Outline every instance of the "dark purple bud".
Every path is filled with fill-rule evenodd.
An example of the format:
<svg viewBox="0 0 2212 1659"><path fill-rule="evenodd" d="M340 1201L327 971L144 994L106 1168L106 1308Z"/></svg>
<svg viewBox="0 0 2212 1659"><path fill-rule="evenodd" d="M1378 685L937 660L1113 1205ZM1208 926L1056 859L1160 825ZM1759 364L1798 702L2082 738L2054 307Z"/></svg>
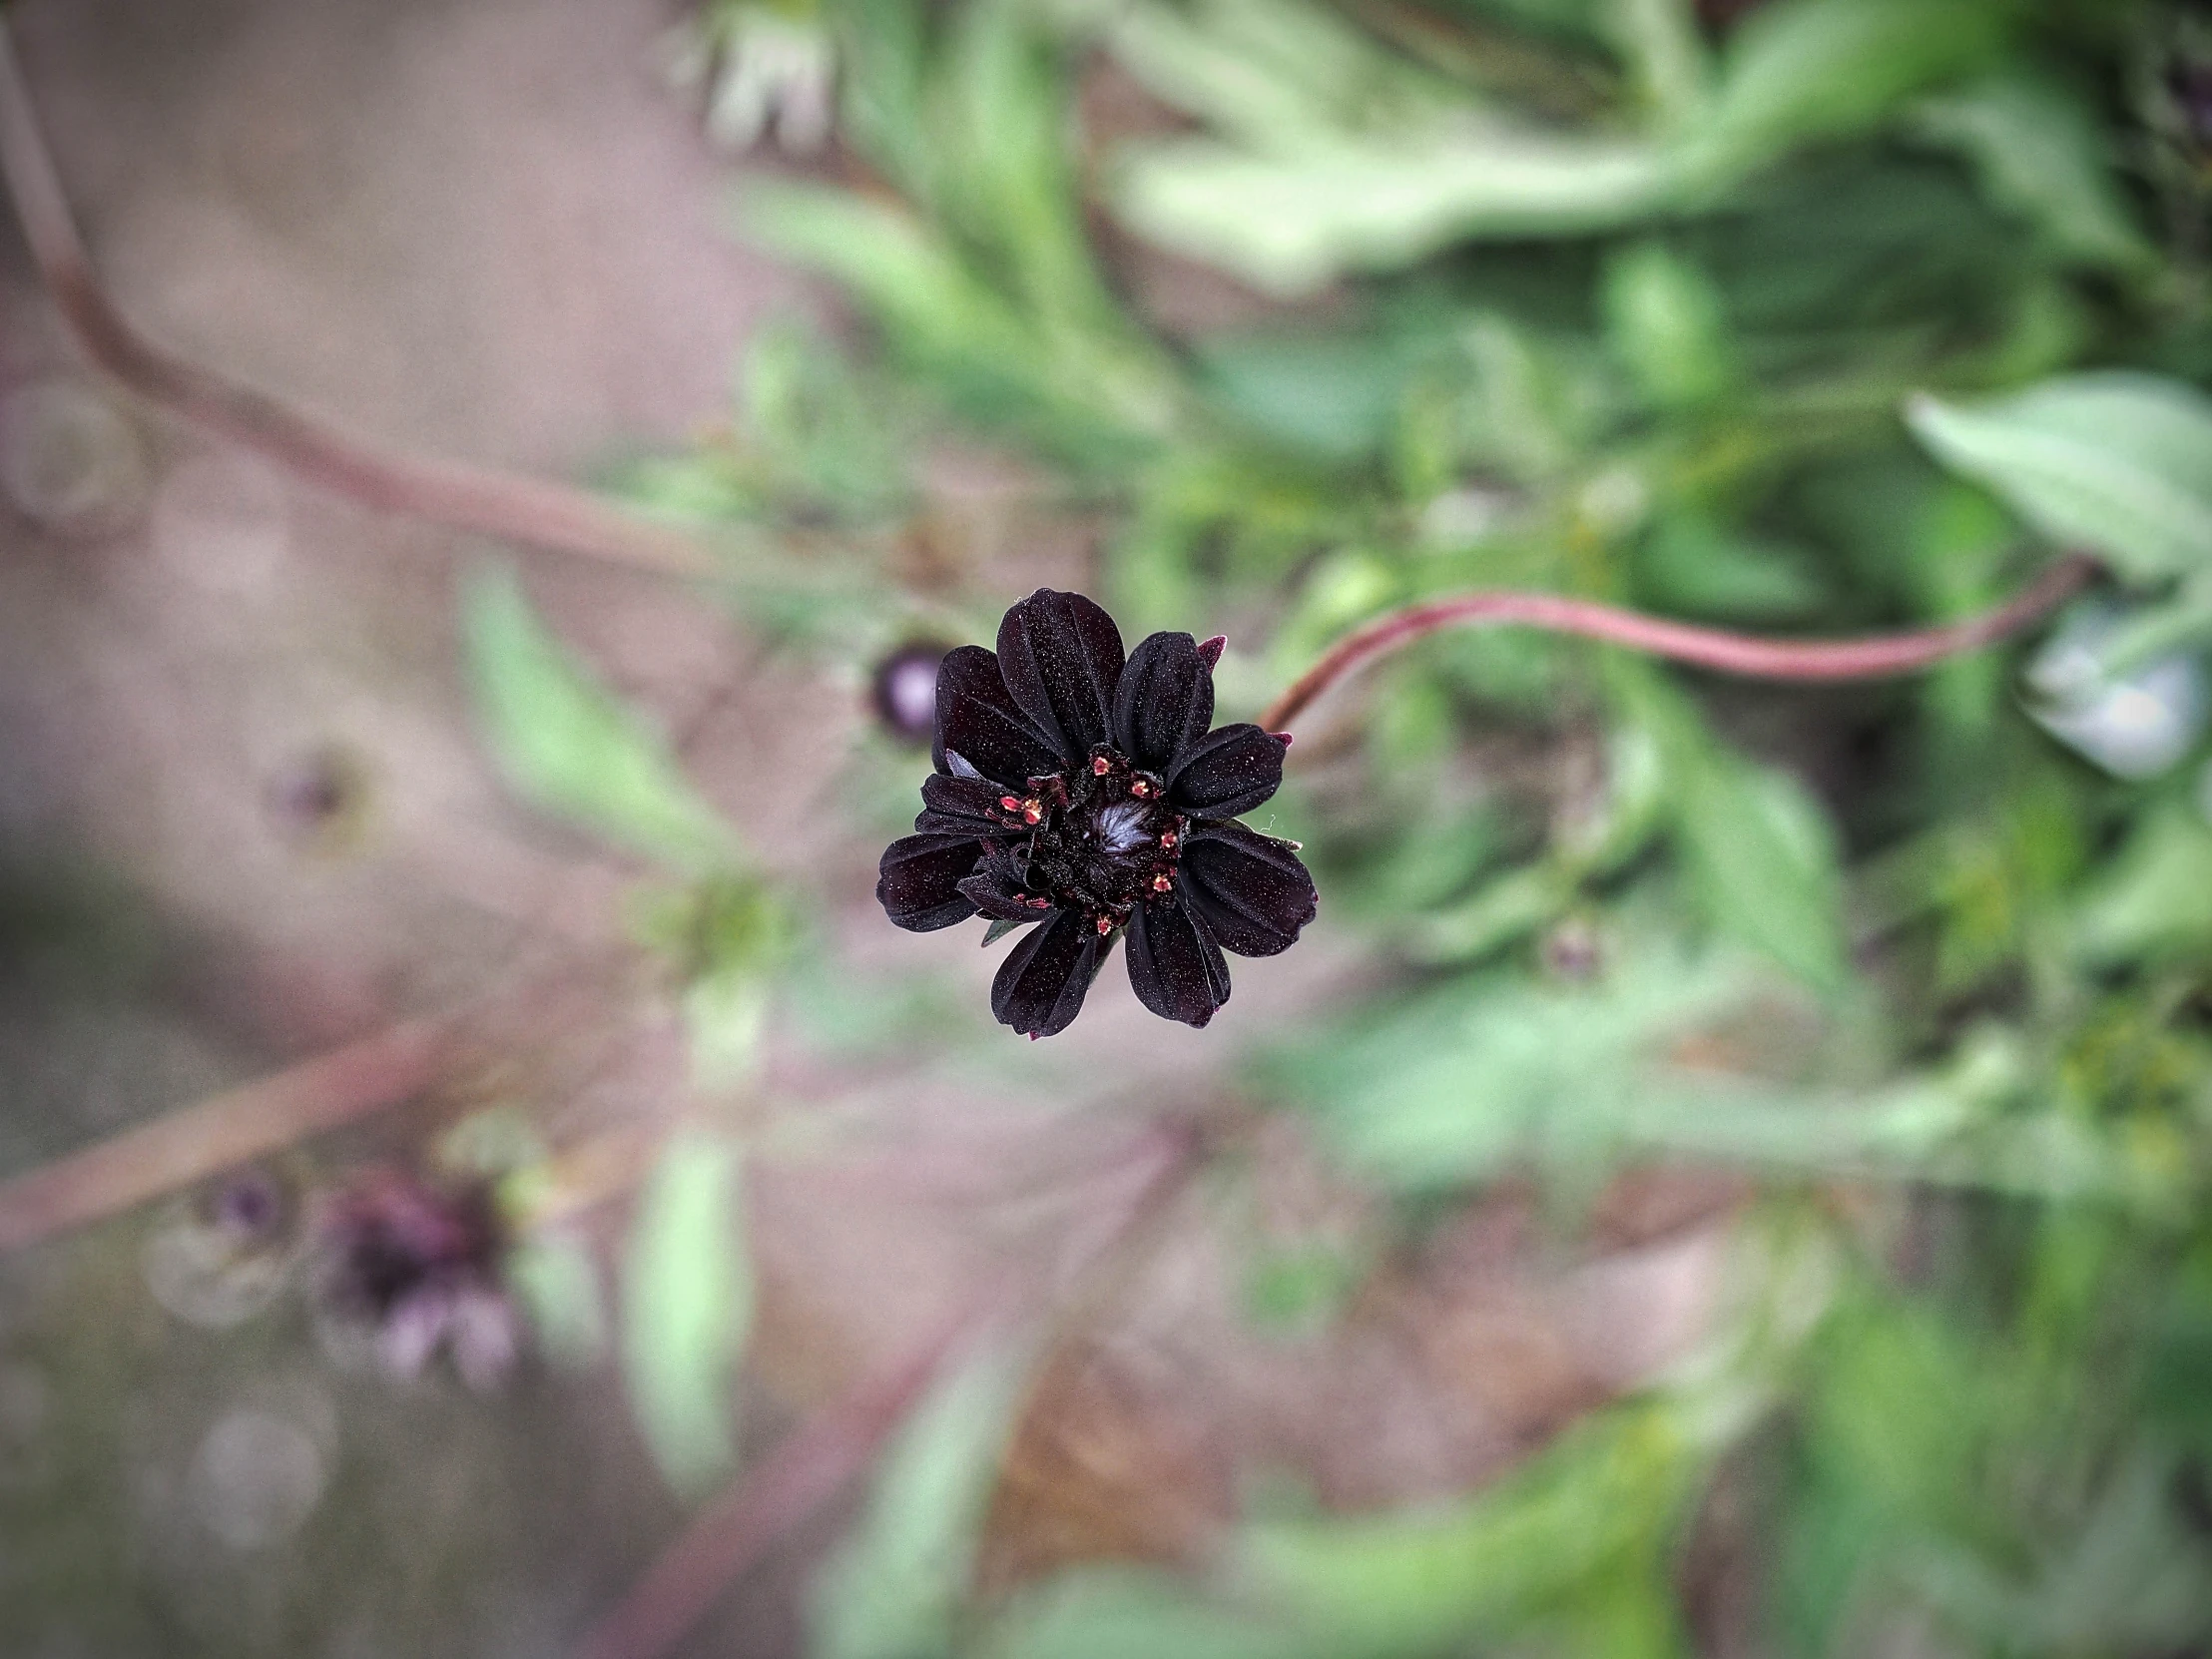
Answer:
<svg viewBox="0 0 2212 1659"><path fill-rule="evenodd" d="M878 664L872 676L871 697L873 710L886 733L903 746L922 748L932 741L936 707L936 691L939 667L950 648L933 642L917 641L900 646Z"/></svg>
<svg viewBox="0 0 2212 1659"><path fill-rule="evenodd" d="M360 823L368 791L364 769L356 759L338 748L314 749L286 763L269 782L264 799L269 816L280 835L296 844L328 850L341 844Z"/></svg>
<svg viewBox="0 0 2212 1659"><path fill-rule="evenodd" d="M206 1222L246 1247L269 1239L280 1232L288 1218L289 1205L284 1194L274 1179L260 1170L244 1170L228 1175L207 1192L201 1204Z"/></svg>

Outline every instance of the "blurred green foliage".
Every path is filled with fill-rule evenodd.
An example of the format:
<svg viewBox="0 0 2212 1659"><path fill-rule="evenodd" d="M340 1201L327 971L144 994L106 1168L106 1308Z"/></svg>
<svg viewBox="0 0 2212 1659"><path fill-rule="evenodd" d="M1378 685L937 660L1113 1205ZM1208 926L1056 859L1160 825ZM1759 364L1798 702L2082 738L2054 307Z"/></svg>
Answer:
<svg viewBox="0 0 2212 1659"><path fill-rule="evenodd" d="M997 1429L980 1406L933 1406L823 1591L821 1651L1050 1656L1805 1653L2179 1654L2212 1642L2212 799L2200 653L2212 621L2212 40L2177 0L824 0L809 22L837 48L839 164L740 187L745 231L840 285L864 327L858 342L777 332L757 345L730 433L630 479L642 500L732 527L732 585L751 618L856 656L910 618L991 617L1011 595L882 580L948 430L1027 458L1039 501L1100 529L1099 582L1125 630L1231 631L1223 710L1246 715L1348 629L1398 603L1481 585L1537 586L1728 625L1832 635L1949 620L1994 603L2066 545L2094 549L2113 572L2098 623L2040 651L1980 657L1882 688L1779 694L1529 636L1437 637L1315 712L1275 820L1309 843L1330 924L1374 961L1364 1000L1279 1028L1219 1026L1252 1097L1303 1116L1344 1166L1418 1212L1511 1176L1575 1189L1638 1159L1718 1163L1758 1178L1738 1239L1745 1303L1680 1376L1594 1413L1502 1482L1419 1513L1247 1517L1202 1576L1097 1568L958 1609L964 1539ZM561 741L507 732L508 684L565 672L496 587L473 610L487 720L521 789L683 868L714 840L644 740L576 692ZM1683 1564L1724 1491L1747 1491L1748 1628L1717 1635L1692 1616ZM1258 1270L1247 1297L1262 1325L1340 1304L1329 1263Z"/></svg>
<svg viewBox="0 0 2212 1659"><path fill-rule="evenodd" d="M754 1287L744 1242L741 1153L729 1137L689 1130L669 1142L643 1192L623 1263L623 1367L634 1414L663 1476L680 1492L699 1497L732 1467L735 1456L735 1378L752 1323Z"/></svg>

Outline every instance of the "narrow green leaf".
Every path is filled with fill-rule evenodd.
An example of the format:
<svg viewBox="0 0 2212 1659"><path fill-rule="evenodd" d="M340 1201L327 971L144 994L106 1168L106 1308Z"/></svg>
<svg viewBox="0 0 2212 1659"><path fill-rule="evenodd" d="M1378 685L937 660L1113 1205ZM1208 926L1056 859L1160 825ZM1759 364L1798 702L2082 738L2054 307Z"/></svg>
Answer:
<svg viewBox="0 0 2212 1659"><path fill-rule="evenodd" d="M574 1236L543 1229L508 1254L505 1270L509 1283L516 1287L529 1314L531 1327L540 1350L557 1365L579 1367L596 1362L607 1347L607 1324L598 1267L587 1244Z"/></svg>
<svg viewBox="0 0 2212 1659"><path fill-rule="evenodd" d="M2180 805L2170 805L2148 816L2104 874L2083 897L2075 925L2076 948L2092 964L2107 965L2178 950L2212 953L2212 828Z"/></svg>
<svg viewBox="0 0 2212 1659"><path fill-rule="evenodd" d="M1729 1092L1726 1081L1671 1072L1662 1061L1668 1043L1743 1004L1751 982L1741 961L1693 960L1655 942L1615 947L1618 958L1601 981L1587 985L1544 984L1503 972L1464 978L1288 1048L1265 1064L1267 1081L1312 1109L1342 1156L1376 1178L1402 1191L1432 1190L1487 1178L1530 1161L1570 1169L1611 1158L1630 1146L1637 1125L1665 1127L1637 1103L1659 1095L1695 1116L1703 1097Z"/></svg>
<svg viewBox="0 0 2212 1659"><path fill-rule="evenodd" d="M818 1659L923 1659L953 1653L954 1617L966 1594L981 1525L1029 1368L1027 1349L993 1341L946 1375L892 1440L879 1466L865 1512L818 1584L814 1605L812 1652Z"/></svg>
<svg viewBox="0 0 2212 1659"><path fill-rule="evenodd" d="M753 876L719 872L680 890L651 894L639 905L634 926L640 939L669 955L684 979L683 1004L691 1037L694 1081L701 1089L728 1091L748 1079L755 1070L777 974L787 958L792 936L792 920L771 885Z"/></svg>
<svg viewBox="0 0 2212 1659"><path fill-rule="evenodd" d="M1719 293L1705 274L1658 243L1644 243L1614 258L1607 266L1602 294L1609 338L1614 349L1648 399L1662 408L1692 407L1708 402L1727 389L1733 373L1732 353Z"/></svg>
<svg viewBox="0 0 2212 1659"><path fill-rule="evenodd" d="M2136 372L2106 371L2049 380L2001 400L1964 407L1922 394L1909 405L1908 419L1917 436L1945 466L1987 487L2044 536L2100 552L2126 578L2146 582L2197 571L2212 561L2212 398L2178 380Z"/></svg>
<svg viewBox="0 0 2212 1659"><path fill-rule="evenodd" d="M654 1459L673 1489L694 1496L730 1470L736 1453L734 1380L752 1324L754 1286L744 1242L740 1152L734 1142L717 1135L689 1131L671 1139L644 1191L624 1262L622 1362L632 1409Z"/></svg>
<svg viewBox="0 0 2212 1659"><path fill-rule="evenodd" d="M520 795L546 810L573 820L633 851L693 872L732 860L737 840L727 822L692 789L662 737L605 689L545 626L508 570L478 572L467 588L464 611L468 656L481 729L505 778Z"/></svg>
<svg viewBox="0 0 2212 1659"><path fill-rule="evenodd" d="M1509 1638L1602 1585L1610 1588L1621 1570L1648 1567L1704 1459L1700 1446L1657 1406L1584 1422L1511 1477L1450 1508L1257 1525L1241 1542L1243 1569L1260 1587L1260 1600L1296 1612L1310 1628L1330 1633L1329 1652L1391 1655L1469 1651L1479 1637Z"/></svg>
<svg viewBox="0 0 2212 1659"><path fill-rule="evenodd" d="M1879 125L1906 97L1982 65L2003 42L2005 7L1996 0L1772 0L1749 17L1732 38L1713 118L1695 142L1703 163L1724 176L1770 160L1807 141L1851 136Z"/></svg>
<svg viewBox="0 0 2212 1659"><path fill-rule="evenodd" d="M1313 1637L1270 1609L1212 1603L1185 1578L1165 1571L1116 1567L1079 1568L1018 1594L991 1624L978 1647L979 1659L1345 1659L1342 1654L1321 1650Z"/></svg>
<svg viewBox="0 0 2212 1659"><path fill-rule="evenodd" d="M1848 978L1841 910L1842 885L1832 830L1823 810L1792 777L1716 751L1678 768L1677 837L1694 886L1717 925L1759 949L1819 990L1837 992Z"/></svg>
<svg viewBox="0 0 2212 1659"><path fill-rule="evenodd" d="M1135 233L1175 252L1221 267L1271 293L1292 296L1313 291L1343 273L1396 270L1465 238L1574 235L1616 228L1662 212L1675 197L1676 172L1667 154L1649 143L1495 125L1371 141L1340 140L1306 147L1289 156L1253 156L1208 139L1179 140L1130 149L1109 185L1116 212Z"/></svg>
<svg viewBox="0 0 2212 1659"><path fill-rule="evenodd" d="M1850 980L1842 912L1842 877L1832 830L1822 809L1792 777L1751 763L1713 740L1694 704L1655 675L1624 665L1616 672L1619 685L1632 686L1631 702L1661 748L1672 797L1677 848L1700 904L1718 927L1769 956L1813 987L1832 995Z"/></svg>
<svg viewBox="0 0 2212 1659"><path fill-rule="evenodd" d="M2106 156L2100 152L2104 134L2077 100L2055 85L2015 73L1984 80L1920 108L1914 124L1921 137L1963 154L1979 175L1992 203L2034 226L2060 255L2084 265L2124 271L2140 268L2157 256L2130 218Z"/></svg>

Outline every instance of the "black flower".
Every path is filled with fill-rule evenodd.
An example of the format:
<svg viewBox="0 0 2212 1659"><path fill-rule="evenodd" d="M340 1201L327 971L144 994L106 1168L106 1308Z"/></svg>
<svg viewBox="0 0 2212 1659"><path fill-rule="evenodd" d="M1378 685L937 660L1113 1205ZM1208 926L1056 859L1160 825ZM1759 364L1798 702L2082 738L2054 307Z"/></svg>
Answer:
<svg viewBox="0 0 2212 1659"><path fill-rule="evenodd" d="M1126 657L1113 619L1085 596L1041 589L1005 613L994 652L968 645L946 655L937 677L932 776L924 781L916 833L893 842L882 856L877 896L896 925L922 932L982 914L1004 924L1035 922L996 974L991 1001L997 1019L1033 1037L1054 1034L1071 1023L1117 935L1127 933L1129 977L1140 1002L1160 1016L1203 1027L1231 993L1224 951L1256 957L1286 950L1316 911L1317 892L1292 843L1260 834L1232 821L1266 802L1278 790L1287 741L1246 723L1211 730L1219 639L1200 646L1189 634L1154 633Z"/></svg>

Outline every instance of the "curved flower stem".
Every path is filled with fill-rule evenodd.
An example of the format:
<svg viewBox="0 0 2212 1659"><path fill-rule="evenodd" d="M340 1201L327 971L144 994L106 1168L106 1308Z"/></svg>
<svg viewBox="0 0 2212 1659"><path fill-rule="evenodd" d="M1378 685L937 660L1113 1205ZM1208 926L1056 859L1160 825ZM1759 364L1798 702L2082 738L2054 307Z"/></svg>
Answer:
<svg viewBox="0 0 2212 1659"><path fill-rule="evenodd" d="M1341 641L1264 712L1259 724L1280 734L1330 687L1370 660L1449 626L1519 625L1592 639L1726 674L1777 681L1826 682L1882 678L1915 672L2005 639L2032 626L2094 580L2104 567L2092 556L2075 552L2060 558L2006 603L1980 615L1942 628L1833 640L1784 640L1674 622L1603 603L1544 593L1492 589L1414 605L1380 618Z"/></svg>
<svg viewBox="0 0 2212 1659"><path fill-rule="evenodd" d="M464 531L642 569L695 577L717 568L710 551L691 535L626 511L582 489L367 443L281 401L161 349L135 330L103 290L71 212L24 82L5 11L0 11L0 164L37 271L76 344L95 364L147 402L269 458L305 481L375 510L402 513Z"/></svg>

